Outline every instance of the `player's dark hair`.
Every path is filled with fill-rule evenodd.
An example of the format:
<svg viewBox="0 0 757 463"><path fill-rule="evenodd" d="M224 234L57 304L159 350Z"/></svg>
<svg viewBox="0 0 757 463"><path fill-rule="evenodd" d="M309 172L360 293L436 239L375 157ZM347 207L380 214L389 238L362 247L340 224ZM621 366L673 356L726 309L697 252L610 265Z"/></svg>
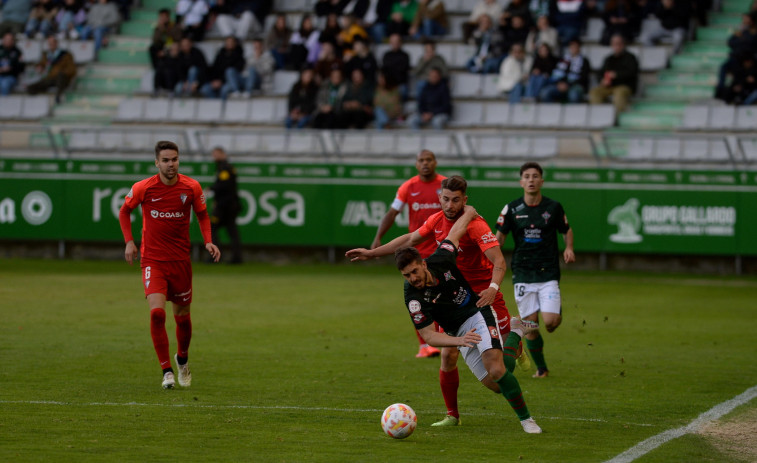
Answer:
<svg viewBox="0 0 757 463"><path fill-rule="evenodd" d="M458 175L454 175L449 177L442 181L441 186L442 189L446 189L452 191L460 191L465 196L467 189L467 184L466 180L462 177Z"/></svg>
<svg viewBox="0 0 757 463"><path fill-rule="evenodd" d="M155 156L157 160L161 151L164 150L171 150L175 151L179 154L179 149L176 143L169 141L158 141L155 146Z"/></svg>
<svg viewBox="0 0 757 463"><path fill-rule="evenodd" d="M394 256L396 265L399 270L403 269L413 262L421 262L422 258L419 252L416 248L412 247L403 248L396 250Z"/></svg>
<svg viewBox="0 0 757 463"><path fill-rule="evenodd" d="M543 170L541 166L536 162L531 161L523 164L520 169L520 176L522 176L525 171L529 169L535 169L539 172L540 176L543 176Z"/></svg>

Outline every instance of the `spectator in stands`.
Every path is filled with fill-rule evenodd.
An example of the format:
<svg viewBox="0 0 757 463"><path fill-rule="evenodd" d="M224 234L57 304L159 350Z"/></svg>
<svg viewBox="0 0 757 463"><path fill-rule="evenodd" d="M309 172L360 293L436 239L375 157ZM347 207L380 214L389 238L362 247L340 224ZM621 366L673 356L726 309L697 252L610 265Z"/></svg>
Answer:
<svg viewBox="0 0 757 463"><path fill-rule="evenodd" d="M428 76L432 68L437 68L440 72L443 80L447 81L449 74L449 70L444 58L436 52L436 45L433 40L427 39L423 42L423 54L419 60L418 64L412 69L412 75L415 82L415 96L419 95L428 80Z"/></svg>
<svg viewBox="0 0 757 463"><path fill-rule="evenodd" d="M258 90L265 94L270 92L273 87L273 78L275 67L275 60L270 51L265 49L263 40L259 38L255 38L252 43L253 45L253 51L252 55L249 59L247 80L245 86L245 92L250 95L254 92Z"/></svg>
<svg viewBox="0 0 757 463"><path fill-rule="evenodd" d="M53 0L35 0L24 29L24 32L28 38L34 38L36 33L37 38L45 37L50 34L55 28L55 18L59 9L58 3Z"/></svg>
<svg viewBox="0 0 757 463"><path fill-rule="evenodd" d="M176 14L177 20L181 25L184 35L188 35L195 42L203 40L205 33L210 9L206 0L179 0L176 7Z"/></svg>
<svg viewBox="0 0 757 463"><path fill-rule="evenodd" d="M285 14L280 13L276 17L275 23L269 32L266 37L266 47L271 53L276 63L276 69L283 69L287 67L288 63L290 44L290 40L292 35L292 31L288 26Z"/></svg>
<svg viewBox="0 0 757 463"><path fill-rule="evenodd" d="M409 75L411 68L409 54L402 49L402 39L400 35L395 33L389 37L390 50L385 53L382 59L382 69L388 81L388 86L394 88L398 88L403 101L407 100L408 94L408 85Z"/></svg>
<svg viewBox="0 0 757 463"><path fill-rule="evenodd" d="M525 46L527 40L530 32L525 19L520 16L513 16L508 19L503 15L501 19L499 28L502 32L504 36L505 50L509 50L512 45L517 43Z"/></svg>
<svg viewBox="0 0 757 463"><path fill-rule="evenodd" d="M506 56L507 49L505 39L502 28L494 27L491 17L487 14L483 14L479 16L479 27L473 32L472 37L476 45L476 52L469 60L466 65L467 69L471 72L476 73L494 73L498 72L502 61Z"/></svg>
<svg viewBox="0 0 757 463"><path fill-rule="evenodd" d="M374 114L374 120L376 129L381 130L388 127L401 118L403 109L399 88L391 85L383 71L378 74L377 87L374 96L373 106Z"/></svg>
<svg viewBox="0 0 757 463"><path fill-rule="evenodd" d="M206 81L208 68L204 54L196 47L190 37L183 37L180 42L178 60L178 71L177 96L194 96Z"/></svg>
<svg viewBox="0 0 757 463"><path fill-rule="evenodd" d="M551 75L557 64L557 60L549 46L545 43L540 44L532 65L526 88L524 97L532 101L537 100L542 90L550 81Z"/></svg>
<svg viewBox="0 0 757 463"><path fill-rule="evenodd" d="M551 51L556 54L559 50L559 46L557 30L550 25L548 16L538 16L536 23L536 29L531 31L528 36L525 44L526 52L531 55L536 54L538 46L543 43L548 45Z"/></svg>
<svg viewBox="0 0 757 463"><path fill-rule="evenodd" d="M724 99L727 103L749 105L754 104L757 100L757 66L755 66L755 56L752 54L746 54L739 60L736 71L733 76L733 82L727 90Z"/></svg>
<svg viewBox="0 0 757 463"><path fill-rule="evenodd" d="M96 53L102 46L107 46L109 39L109 35L117 28L121 21L120 13L116 4L112 3L108 0L97 0L99 1L91 6L87 15L87 21L86 32L82 33L82 38L87 39L92 35L94 39Z"/></svg>
<svg viewBox="0 0 757 463"><path fill-rule="evenodd" d="M289 56L290 66L294 69L299 70L306 66L313 66L318 58L321 45L319 40L320 36L320 32L314 27L311 15L307 14L302 17L299 29L293 32L290 41L290 47Z"/></svg>
<svg viewBox="0 0 757 463"><path fill-rule="evenodd" d="M47 91L50 87L55 87L56 91L55 99L56 103L60 103L65 90L73 80L77 73L77 68L73 56L70 52L59 48L58 43L58 39L53 35L47 37L47 49L42 55L42 59L36 66L37 72L42 75L41 79L27 86L27 92L32 95Z"/></svg>
<svg viewBox="0 0 757 463"><path fill-rule="evenodd" d="M449 27L445 5L443 0L419 0L417 12L409 30L409 35L416 39L423 37L438 37L446 35Z"/></svg>
<svg viewBox="0 0 757 463"><path fill-rule="evenodd" d="M331 70L329 79L322 84L319 90L317 98L317 108L312 124L314 128L321 129L332 129L337 128L338 116L342 106L341 104L347 89L347 85L344 81L342 70L338 68Z"/></svg>
<svg viewBox="0 0 757 463"><path fill-rule="evenodd" d="M353 50L354 52L350 58L344 62L344 70L346 76L352 76L352 71L355 69L360 69L363 73L363 77L372 85L374 85L378 68L377 60L368 46L367 42L362 39L356 39L353 46Z"/></svg>
<svg viewBox="0 0 757 463"><path fill-rule="evenodd" d="M252 0L216 0L217 15L215 24L222 36L235 35L242 43L251 33L255 35L263 32L262 24L265 24L265 18L270 11L272 5L272 1Z"/></svg>
<svg viewBox="0 0 757 463"><path fill-rule="evenodd" d="M543 16L548 18L550 10L549 9L550 0L529 0L529 11L532 18L538 18Z"/></svg>
<svg viewBox="0 0 757 463"><path fill-rule="evenodd" d="M673 47L673 53L679 52L685 39L691 14L691 10L688 1L680 0L661 0L655 12L655 20L647 22L641 34L640 42L647 46L654 45L658 40L666 38L672 39Z"/></svg>
<svg viewBox="0 0 757 463"><path fill-rule="evenodd" d="M568 49L561 60L557 64L553 71L549 82L540 93L540 100L544 102L559 102L578 103L583 102L588 90L591 70L588 58L581 54L581 43L579 39L572 39L568 45Z"/></svg>
<svg viewBox="0 0 757 463"><path fill-rule="evenodd" d="M600 41L604 45L609 45L611 36L618 34L622 36L628 43L632 42L635 35L635 27L638 22L638 9L635 3L630 0L608 0L605 4L602 16L604 27Z"/></svg>
<svg viewBox="0 0 757 463"><path fill-rule="evenodd" d="M471 11L468 20L462 25L463 33L463 42L468 43L472 36L474 30L480 26L480 22L479 20L482 15L488 15L492 23L500 18L503 12L503 8L497 0L479 0Z"/></svg>
<svg viewBox="0 0 757 463"><path fill-rule="evenodd" d="M452 113L452 106L450 90L446 80L442 79L441 69L433 68L429 71L428 80L417 99L418 112L413 114L408 121L410 126L414 129L419 129L423 126L430 124L434 130L443 130L446 126Z"/></svg>
<svg viewBox="0 0 757 463"><path fill-rule="evenodd" d="M719 72L716 90L716 97L721 98L725 97L727 87L726 82L728 76L734 76L739 67L739 63L743 56L754 53L757 48L757 12L742 15L742 26L740 30L734 32L728 39L728 45L730 50L728 59L721 66Z"/></svg>
<svg viewBox="0 0 757 463"><path fill-rule="evenodd" d="M180 47L179 42L174 42L162 52L156 56L153 83L153 96L155 97L165 92L174 93L178 95L183 92L183 86L180 80L180 74L181 66L179 58L180 52Z"/></svg>
<svg viewBox="0 0 757 463"><path fill-rule="evenodd" d="M364 129L373 118L374 85L366 79L362 70L358 68L351 70L351 79L347 86L342 102L341 112L339 113L337 125L341 128L347 128Z"/></svg>
<svg viewBox="0 0 757 463"><path fill-rule="evenodd" d="M584 0L551 0L549 16L558 32L558 36L561 44L566 44L571 40L575 38L579 38L584 27L587 15L586 8L584 4Z"/></svg>
<svg viewBox="0 0 757 463"><path fill-rule="evenodd" d="M15 35L11 32L6 32L2 37L2 46L0 46L0 96L4 96L10 94L18 81L18 77L24 69L24 64L22 60L22 52L16 45Z"/></svg>
<svg viewBox="0 0 757 463"><path fill-rule="evenodd" d="M369 30L372 41L377 44L383 42L387 35L386 29L391 13L394 0L377 0L375 3L375 9L373 0L372 0L370 7L364 19L366 24L370 25Z"/></svg>
<svg viewBox="0 0 757 463"><path fill-rule="evenodd" d="M220 98L224 100L231 94L238 94L244 86L241 75L244 71L246 63L243 50L235 36L230 36L225 38L223 47L219 49L209 70L209 80L202 86L200 91L202 95L208 98Z"/></svg>
<svg viewBox="0 0 757 463"><path fill-rule="evenodd" d="M0 19L3 19L0 23L0 35L4 35L8 31L17 34L23 31L29 17L31 9L31 0L6 0L2 2L2 7L0 10Z"/></svg>
<svg viewBox="0 0 757 463"><path fill-rule="evenodd" d="M612 54L605 58L603 65L599 72L599 84L590 90L589 99L590 104L600 104L604 102L611 96L617 113L624 111L627 107L632 96L636 92L639 72L639 65L635 56L626 49L625 40L621 35L616 35L611 38L610 45L612 49Z"/></svg>
<svg viewBox="0 0 757 463"><path fill-rule="evenodd" d="M367 11L370 5L370 0L318 0L314 6L315 14L320 17L335 14L338 16L345 14L353 14L359 18L363 18Z"/></svg>
<svg viewBox="0 0 757 463"><path fill-rule="evenodd" d="M531 55L526 55L525 50L523 45L517 43L512 45L508 56L501 64L497 86L499 91L508 95L509 103L519 103L526 93L526 89L534 59Z"/></svg>
<svg viewBox="0 0 757 463"><path fill-rule="evenodd" d="M521 17L525 24L526 29L531 29L534 24L533 18L531 15L528 2L525 0L511 0L502 13L505 19L510 20L517 16Z"/></svg>
<svg viewBox="0 0 757 463"><path fill-rule="evenodd" d="M335 54L341 57L341 47L338 41L338 37L341 32L341 28L339 18L337 15L333 14L326 17L326 22L320 34L319 40L322 44L329 43L333 45Z"/></svg>
<svg viewBox="0 0 757 463"><path fill-rule="evenodd" d="M286 128L303 128L308 125L316 108L316 100L319 88L315 80L315 74L312 68L306 68L301 71L299 80L294 84L289 93L288 98L288 115L285 121Z"/></svg>
<svg viewBox="0 0 757 463"><path fill-rule="evenodd" d="M329 77L333 69L341 69L343 65L341 60L337 56L334 49L334 45L330 42L322 42L318 59L315 64L316 79L319 84L326 81Z"/></svg>
<svg viewBox="0 0 757 463"><path fill-rule="evenodd" d="M342 17L342 30L337 36L337 44L341 52L343 60L346 61L353 55L353 45L356 39L360 38L364 40L368 38L368 35L364 28L359 24L356 17L352 15L347 15Z"/></svg>
<svg viewBox="0 0 757 463"><path fill-rule="evenodd" d="M66 0L59 10L55 20L57 27L59 39L69 38L75 40L79 38L86 29L87 17L87 12L81 0Z"/></svg>
<svg viewBox="0 0 757 463"><path fill-rule="evenodd" d="M393 34L399 34L404 37L408 35L410 26L414 20L418 10L418 4L416 0L395 0L391 12L387 25L386 34L390 36Z"/></svg>
<svg viewBox="0 0 757 463"><path fill-rule="evenodd" d="M169 9L166 8L159 10L157 23L153 31L152 42L149 48L150 57L153 68L157 69L158 60L167 52L167 48L181 40L181 28L171 20L171 13Z"/></svg>

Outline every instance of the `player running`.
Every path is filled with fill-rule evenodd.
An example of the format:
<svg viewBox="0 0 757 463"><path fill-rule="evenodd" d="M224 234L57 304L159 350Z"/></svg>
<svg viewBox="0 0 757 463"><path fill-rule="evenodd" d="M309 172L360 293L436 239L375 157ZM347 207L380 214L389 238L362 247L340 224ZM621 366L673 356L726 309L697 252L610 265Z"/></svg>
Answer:
<svg viewBox="0 0 757 463"><path fill-rule="evenodd" d="M130 213L141 204L143 220L141 250L141 262L142 278L151 318L151 336L163 373L162 388L171 389L176 384L169 354L169 343L165 325L166 315L165 310L166 300L171 301L175 320L178 349L174 359L177 364L179 385L186 387L190 386L192 377L188 364L188 352L192 331L190 308L192 297L192 273L190 257L189 225L191 209L195 210L206 248L216 263L220 258L220 250L212 243L210 222L202 189L197 181L178 173L179 163L179 148L174 142L160 140L155 146L155 164L158 168L158 174L134 184L127 195L119 214L119 221L126 245L125 250L125 260L131 265L139 254L132 235Z"/></svg>
<svg viewBox="0 0 757 463"><path fill-rule="evenodd" d="M561 324L561 295L559 286L560 274L557 232L563 234L565 245L563 257L566 264L575 261L573 246L573 233L561 204L542 195L541 191L544 181L542 168L537 162L526 162L520 169L520 184L523 188L524 193L522 197L505 205L496 223L498 243L503 244L508 234L513 233L514 247L511 267L514 286L515 299L521 319L537 322L540 311L544 324L548 332L552 332ZM549 373L543 353L543 339L538 330L526 335L526 346L537 368L537 372L532 377L539 378L547 377Z"/></svg>
<svg viewBox="0 0 757 463"><path fill-rule="evenodd" d="M492 306L496 312L500 331L504 335L509 332L510 316L499 288L505 273L506 266L504 257L494 235L485 220L479 216L469 223L464 234L460 239L460 248L457 258L458 267L480 299L477 303L479 307ZM442 211L434 214L419 228L413 232L401 236L380 247L370 250L361 248L350 250L346 254L352 261L369 259L394 253L398 249L413 246L433 238L436 243L441 243L447 236L455 222L462 215L467 199L467 183L461 176L452 176L442 181L442 190L439 196ZM457 396L459 385L459 375L457 367L458 351L454 349L442 349L440 373L440 385L447 410L445 418L431 426L454 426L459 424L459 414ZM507 357L517 358L517 350L504 352Z"/></svg>
<svg viewBox="0 0 757 463"><path fill-rule="evenodd" d="M389 210L383 218L370 249L374 249L381 246L381 240L394 223L396 218L403 208L408 204L408 222L409 232L417 229L432 215L442 209L439 203L439 194L441 190L441 183L446 177L436 173L437 162L434 153L428 150L423 150L418 153L415 164L418 174L405 182L400 186ZM426 343L420 334L416 332L419 342L419 350L415 357L420 358L438 356L440 351ZM418 244L417 248L423 258L427 257L435 251L436 243L429 240Z"/></svg>
<svg viewBox="0 0 757 463"><path fill-rule="evenodd" d="M465 211L457 220L435 252L424 260L415 248L401 248L395 252L395 262L406 281L404 289L405 303L415 326L430 344L448 349L457 347L469 368L484 386L504 396L517 415L525 432L530 433L542 433L541 429L530 415L517 380L512 373L516 359L503 355L502 341L495 312L489 305L480 305L480 300L456 265L457 249L471 219L479 217L474 208L466 206ZM536 323L514 320L505 342L505 350L515 351L523 335L536 327ZM432 326L432 322L440 323L446 334L437 332Z"/></svg>

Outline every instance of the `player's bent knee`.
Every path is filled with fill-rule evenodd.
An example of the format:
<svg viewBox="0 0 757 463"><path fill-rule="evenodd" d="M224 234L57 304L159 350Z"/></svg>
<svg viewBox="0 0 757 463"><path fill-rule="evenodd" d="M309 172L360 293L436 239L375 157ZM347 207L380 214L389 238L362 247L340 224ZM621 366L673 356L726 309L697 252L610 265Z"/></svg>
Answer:
<svg viewBox="0 0 757 463"><path fill-rule="evenodd" d="M556 330L560 325L560 321L556 321L558 322L549 323L545 323L545 329L550 333Z"/></svg>

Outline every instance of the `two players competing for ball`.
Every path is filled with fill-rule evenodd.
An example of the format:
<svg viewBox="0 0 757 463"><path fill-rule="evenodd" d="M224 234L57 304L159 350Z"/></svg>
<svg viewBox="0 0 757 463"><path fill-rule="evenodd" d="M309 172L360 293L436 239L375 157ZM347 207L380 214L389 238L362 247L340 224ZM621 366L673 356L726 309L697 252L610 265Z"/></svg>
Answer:
<svg viewBox="0 0 757 463"><path fill-rule="evenodd" d="M141 268L145 295L150 309L150 328L153 345L163 372L162 387L168 389L174 388L175 380L169 352L169 342L165 326L166 316L166 301L171 301L175 321L178 346L174 359L177 365L179 385L186 387L191 384L191 374L188 363L188 353L192 332L190 309L192 298L192 272L190 256L191 246L189 236L190 213L193 208L198 219L205 247L215 262L219 261L221 253L211 238L211 226L202 189L197 181L178 173L179 163L179 148L174 142L160 140L155 147L155 164L159 171L156 175L134 184L127 195L119 214L119 221L126 245L125 250L125 260L131 265L138 255L131 229L131 212L141 204L143 220L141 250Z"/></svg>

